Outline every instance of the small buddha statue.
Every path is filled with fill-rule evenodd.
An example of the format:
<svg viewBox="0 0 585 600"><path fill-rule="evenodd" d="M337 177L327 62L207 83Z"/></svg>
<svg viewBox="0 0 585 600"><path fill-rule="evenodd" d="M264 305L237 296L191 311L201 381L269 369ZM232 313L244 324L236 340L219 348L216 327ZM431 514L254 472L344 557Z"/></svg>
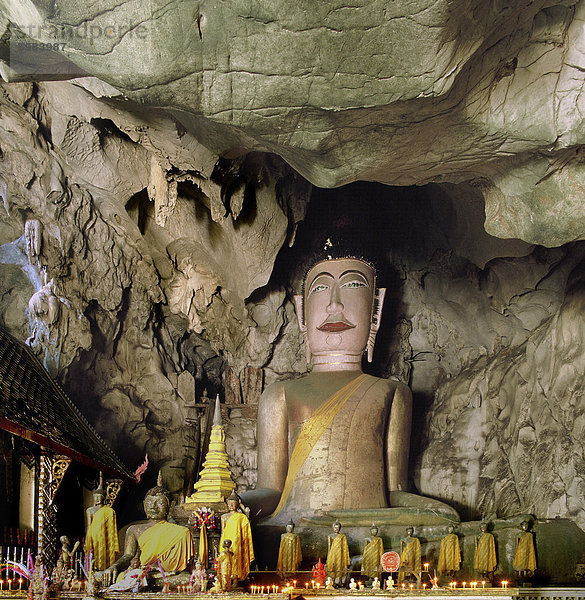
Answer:
<svg viewBox="0 0 585 600"><path fill-rule="evenodd" d="M365 547L364 547L361 570L364 576L371 578L379 577L381 574L381 558L384 551L383 546L383 540L378 535L378 528L373 522L370 528L371 537L366 539Z"/></svg>
<svg viewBox="0 0 585 600"><path fill-rule="evenodd" d="M421 549L420 540L416 537L414 537L414 527L408 527L406 531L406 536L401 539L401 564L399 572L399 584L403 581L407 573L413 573L418 580L421 569Z"/></svg>
<svg viewBox="0 0 585 600"><path fill-rule="evenodd" d="M119 550L116 515L115 511L105 503L105 492L103 486L103 477L100 472L100 483L93 493L94 506L88 508L86 512L87 523L88 523L84 548L86 555L92 553L95 567L99 571L107 568L112 565Z"/></svg>
<svg viewBox="0 0 585 600"><path fill-rule="evenodd" d="M257 429L258 451L258 489L245 492L245 500L252 508L253 514L272 515L267 523L284 525L288 520L325 514L336 509L388 508L388 494L395 490L406 490L412 403L411 391L404 383L363 374L362 357L365 353L371 362L376 335L380 324L385 290L376 288L376 272L371 264L360 258L348 256L341 258L328 258L313 265L305 277L303 294L295 297L298 318L312 370L309 374L291 381L281 381L268 386L260 398ZM331 472L344 484L331 486Z"/></svg>
<svg viewBox="0 0 585 600"><path fill-rule="evenodd" d="M140 565L144 566L155 559L159 559L163 570L167 572L180 572L186 569L193 555L193 542L190 531L187 527L170 523L167 520L170 504L170 497L161 484L161 479L159 474L159 484L147 492L143 504L148 521L131 525L127 528L124 553L113 565L100 574L103 585L108 585L115 581L118 573L126 569L135 555L140 554Z"/></svg>
<svg viewBox="0 0 585 600"><path fill-rule="evenodd" d="M446 574L452 577L460 569L461 557L459 541L458 537L454 532L454 525L449 525L447 534L441 541L438 565L438 570L439 574Z"/></svg>
<svg viewBox="0 0 585 600"><path fill-rule="evenodd" d="M230 539L224 539L222 543L222 550L217 558L216 565L217 563L217 573L219 580L221 589L223 592L227 592L231 591L233 569L234 555L231 549L232 543Z"/></svg>
<svg viewBox="0 0 585 600"><path fill-rule="evenodd" d="M475 552L474 569L487 579L491 579L497 566L497 562L495 542L494 536L489 532L487 523L480 524L480 535L475 538Z"/></svg>
<svg viewBox="0 0 585 600"><path fill-rule="evenodd" d="M380 591L381 589L381 584L379 579L377 576L373 578L372 585L372 590L375 591Z"/></svg>
<svg viewBox="0 0 585 600"><path fill-rule="evenodd" d="M291 519L286 526L286 532L281 535L277 565L277 570L283 577L292 576L299 568L302 561L302 554L300 540L299 536L294 532L295 524Z"/></svg>
<svg viewBox="0 0 585 600"><path fill-rule="evenodd" d="M532 577L537 567L533 533L529 530L531 525L529 521L523 520L520 526L521 531L516 538L516 549L513 564L514 572L521 578L527 578Z"/></svg>
<svg viewBox="0 0 585 600"><path fill-rule="evenodd" d="M352 593L353 592L357 591L358 586L354 578L351 578L350 581L349 585L349 589Z"/></svg>
<svg viewBox="0 0 585 600"><path fill-rule="evenodd" d="M227 500L228 512L221 516L221 533L220 544L223 548L223 542L226 538L231 540L231 547L230 549L233 554L233 566L232 577L234 580L234 586L237 586L238 580L242 580L246 578L249 572L250 564L254 559L254 553L250 523L246 514L240 512L240 500L234 490L231 495Z"/></svg>
<svg viewBox="0 0 585 600"><path fill-rule="evenodd" d="M332 524L333 533L328 536L328 552L326 566L327 572L332 578L337 585L343 585L350 564L350 560L348 544L345 534L341 533L341 523L337 520Z"/></svg>

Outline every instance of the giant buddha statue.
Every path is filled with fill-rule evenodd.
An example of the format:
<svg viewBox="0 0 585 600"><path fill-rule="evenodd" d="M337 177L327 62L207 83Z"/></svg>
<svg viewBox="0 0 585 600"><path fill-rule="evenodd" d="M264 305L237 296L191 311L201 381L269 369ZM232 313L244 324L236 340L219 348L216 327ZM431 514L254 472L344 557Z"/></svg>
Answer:
<svg viewBox="0 0 585 600"><path fill-rule="evenodd" d="M251 506L252 514L269 517L267 524L284 524L293 519L329 514L333 511L357 509L383 509L389 506L389 494L395 490L406 490L412 403L411 391L404 383L362 373L362 358L365 353L371 362L376 335L380 325L385 289L376 289L376 274L373 266L361 258L345 257L322 260L312 266L305 277L303 294L295 298L299 324L305 340L308 361L312 362L312 371L300 379L276 382L266 389L260 398L257 429L258 449L258 472L257 489L245 493L245 503Z"/></svg>

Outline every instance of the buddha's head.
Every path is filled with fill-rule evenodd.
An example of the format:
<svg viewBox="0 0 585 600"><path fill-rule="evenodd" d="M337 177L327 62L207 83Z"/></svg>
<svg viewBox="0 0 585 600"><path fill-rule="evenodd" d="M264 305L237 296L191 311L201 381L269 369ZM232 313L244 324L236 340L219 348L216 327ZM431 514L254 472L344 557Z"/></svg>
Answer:
<svg viewBox="0 0 585 600"><path fill-rule="evenodd" d="M378 532L378 527L373 522L370 528L370 532L372 536L377 536Z"/></svg>
<svg viewBox="0 0 585 600"><path fill-rule="evenodd" d="M302 296L295 296L299 324L304 337L307 350L307 361L312 362L315 370L346 370L361 369L361 358L366 349L368 361L372 360L375 339L379 326L385 289L376 290L376 280L374 268L364 260L356 258L333 258L321 261L312 266L305 277Z"/></svg>
<svg viewBox="0 0 585 600"><path fill-rule="evenodd" d="M239 497L236 493L234 489L230 496L226 499L226 503L229 511L231 512L235 512L238 510L240 501Z"/></svg>
<svg viewBox="0 0 585 600"><path fill-rule="evenodd" d="M286 524L286 529L287 533L291 533L294 531L295 525L291 518L291 520Z"/></svg>
<svg viewBox="0 0 585 600"><path fill-rule="evenodd" d="M168 514L170 506L170 500L165 489L159 486L156 486L147 492L143 504L145 513L148 519L155 520L165 520Z"/></svg>
<svg viewBox="0 0 585 600"><path fill-rule="evenodd" d="M102 489L98 488L99 489L94 490L93 494L94 506L103 506L105 502L105 495Z"/></svg>
<svg viewBox="0 0 585 600"><path fill-rule="evenodd" d="M232 544L232 541L229 539L225 539L222 544L223 547L227 550L229 550Z"/></svg>
<svg viewBox="0 0 585 600"><path fill-rule="evenodd" d="M338 520L337 520L333 523L332 528L333 530L336 534L340 532L341 528L341 522Z"/></svg>
<svg viewBox="0 0 585 600"><path fill-rule="evenodd" d="M406 530L407 536L409 537L413 536L414 532L414 528L412 527L408 527Z"/></svg>

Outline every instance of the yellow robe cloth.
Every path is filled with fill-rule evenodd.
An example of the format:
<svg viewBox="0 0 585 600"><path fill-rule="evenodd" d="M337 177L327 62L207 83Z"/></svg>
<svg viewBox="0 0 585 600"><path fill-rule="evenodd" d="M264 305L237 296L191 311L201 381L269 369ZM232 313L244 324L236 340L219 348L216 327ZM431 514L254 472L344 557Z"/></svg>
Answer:
<svg viewBox="0 0 585 600"><path fill-rule="evenodd" d="M519 536L515 555L513 563L513 567L515 571L530 571L534 572L537 568L536 559L533 536L531 532L525 532Z"/></svg>
<svg viewBox="0 0 585 600"><path fill-rule="evenodd" d="M138 539L138 543L141 550L140 561L143 566L156 559L160 559L162 567L165 571L181 571L186 569L189 561L193 556L193 544L190 532L186 527L170 523L165 520L157 523L142 533Z"/></svg>
<svg viewBox="0 0 585 600"><path fill-rule="evenodd" d="M230 539L232 543L230 549L233 553L233 560L232 577L236 577L240 580L245 579L249 572L250 563L254 560L254 552L250 524L248 518L242 513L236 512L226 521L220 540L220 548L223 548L223 540Z"/></svg>
<svg viewBox="0 0 585 600"><path fill-rule="evenodd" d="M477 544L474 565L475 570L481 573L486 573L495 571L497 564L495 545L495 540L493 535L485 531L477 540Z"/></svg>
<svg viewBox="0 0 585 600"><path fill-rule="evenodd" d="M383 548L383 540L378 536L373 536L371 540L366 545L363 552L362 565L362 572L368 577L373 578L381 575L381 557L384 551Z"/></svg>
<svg viewBox="0 0 585 600"><path fill-rule="evenodd" d="M300 470L311 451L325 430L331 423L346 402L368 377L362 373L336 392L320 405L305 423L294 446L289 463L287 475L279 503L272 515L276 515L282 510L289 496L296 478Z"/></svg>
<svg viewBox="0 0 585 600"><path fill-rule="evenodd" d="M287 532L281 536L277 565L277 571L282 574L290 574L297 571L302 561L302 554L299 536L292 532Z"/></svg>
<svg viewBox="0 0 585 600"><path fill-rule="evenodd" d="M119 550L116 516L115 512L110 506L106 505L100 508L94 515L90 525L88 528L84 548L86 554L93 553L94 565L97 570L104 570L113 564L115 560L116 554Z"/></svg>
<svg viewBox="0 0 585 600"><path fill-rule="evenodd" d="M409 566L410 572L420 573L421 569L421 547L419 538L413 537L406 542L401 554L401 565L405 563ZM399 576L399 583L403 580L406 572L400 571Z"/></svg>
<svg viewBox="0 0 585 600"><path fill-rule="evenodd" d="M202 567L206 569L208 565L208 545L206 529L205 523L202 523L200 530L199 544L198 551L198 559L201 561Z"/></svg>
<svg viewBox="0 0 585 600"><path fill-rule="evenodd" d="M440 574L449 571L458 571L460 568L461 558L459 540L458 536L453 533L449 533L443 538L441 542L438 566L438 570Z"/></svg>
<svg viewBox="0 0 585 600"><path fill-rule="evenodd" d="M345 534L338 533L335 538L332 539L327 558L326 567L328 576L330 576L333 580L340 579L344 577L350 564L349 548Z"/></svg>

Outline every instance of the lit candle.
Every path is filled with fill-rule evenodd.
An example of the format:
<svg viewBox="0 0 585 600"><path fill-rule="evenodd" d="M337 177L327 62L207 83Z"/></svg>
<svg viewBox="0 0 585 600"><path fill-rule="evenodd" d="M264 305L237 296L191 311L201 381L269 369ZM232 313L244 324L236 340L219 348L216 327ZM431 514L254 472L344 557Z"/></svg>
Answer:
<svg viewBox="0 0 585 600"><path fill-rule="evenodd" d="M406 586L403 582L402 585L402 589L405 589Z"/></svg>
<svg viewBox="0 0 585 600"><path fill-rule="evenodd" d="M429 565L429 563L424 563L424 570L427 571L428 571Z"/></svg>
<svg viewBox="0 0 585 600"><path fill-rule="evenodd" d="M11 590L11 586L12 580L10 579L7 580L8 584L8 588L9 592Z"/></svg>
<svg viewBox="0 0 585 600"><path fill-rule="evenodd" d="M414 583L413 585L411 582L410 587L411 590L414 589Z"/></svg>
<svg viewBox="0 0 585 600"><path fill-rule="evenodd" d="M19 579L19 590L23 589L22 588L22 585L23 581L22 577L20 578Z"/></svg>
<svg viewBox="0 0 585 600"><path fill-rule="evenodd" d="M260 593L262 594L264 591L264 587L262 584Z"/></svg>
<svg viewBox="0 0 585 600"><path fill-rule="evenodd" d="M482 588L486 588L485 587L486 582L484 581L480 582L482 583Z"/></svg>
<svg viewBox="0 0 585 600"><path fill-rule="evenodd" d="M508 581L503 581L501 582L502 588L507 588L508 586Z"/></svg>
<svg viewBox="0 0 585 600"><path fill-rule="evenodd" d="M4 590L3 589L3 586L4 580L2 579L0 579L0 591Z"/></svg>
<svg viewBox="0 0 585 600"><path fill-rule="evenodd" d="M426 589L427 584L425 583L422 584L423 589Z"/></svg>
<svg viewBox="0 0 585 600"><path fill-rule="evenodd" d="M466 587L466 583L464 580L462 583L462 587L465 588Z"/></svg>
<svg viewBox="0 0 585 600"><path fill-rule="evenodd" d="M305 585L306 589L308 589L309 583L310 582L306 582Z"/></svg>
<svg viewBox="0 0 585 600"><path fill-rule="evenodd" d="M293 580L293 587L296 588L297 581L295 580Z"/></svg>

